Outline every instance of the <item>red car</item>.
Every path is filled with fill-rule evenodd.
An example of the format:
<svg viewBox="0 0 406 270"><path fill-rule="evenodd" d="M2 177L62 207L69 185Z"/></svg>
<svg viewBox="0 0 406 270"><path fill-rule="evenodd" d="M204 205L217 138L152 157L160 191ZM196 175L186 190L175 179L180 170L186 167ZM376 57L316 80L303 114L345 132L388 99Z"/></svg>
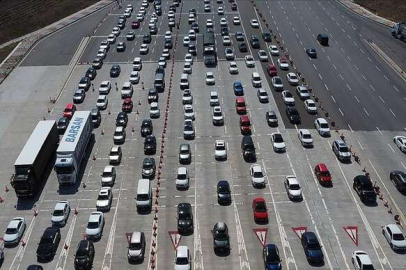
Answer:
<svg viewBox="0 0 406 270"><path fill-rule="evenodd" d="M122 106L122 111L125 112L131 112L133 108L133 100L132 102L131 98L128 98L124 99Z"/></svg>
<svg viewBox="0 0 406 270"><path fill-rule="evenodd" d="M246 107L245 98L243 97L237 97L236 100L235 104L236 108L236 112L239 114L245 114L246 112Z"/></svg>
<svg viewBox="0 0 406 270"><path fill-rule="evenodd" d="M272 77L277 76L278 72L277 74L277 69L275 65L269 64L267 67L267 69L268 75Z"/></svg>
<svg viewBox="0 0 406 270"><path fill-rule="evenodd" d="M268 216L266 202L264 199L265 198L255 198L252 203L252 207L254 215L254 221L257 222L268 222Z"/></svg>
<svg viewBox="0 0 406 270"><path fill-rule="evenodd" d="M251 125L249 117L246 115L240 117L240 129L242 134L250 134L251 132Z"/></svg>
<svg viewBox="0 0 406 270"><path fill-rule="evenodd" d="M70 120L75 112L76 110L76 106L72 103L68 103L66 106L66 107L63 112L63 117L65 117L69 119Z"/></svg>
<svg viewBox="0 0 406 270"><path fill-rule="evenodd" d="M137 19L136 21L133 21L131 25L132 29L138 29L140 27L140 23Z"/></svg>
<svg viewBox="0 0 406 270"><path fill-rule="evenodd" d="M320 184L324 186L331 186L332 184L332 178L330 173L327 167L324 163L320 163L315 166L314 172Z"/></svg>

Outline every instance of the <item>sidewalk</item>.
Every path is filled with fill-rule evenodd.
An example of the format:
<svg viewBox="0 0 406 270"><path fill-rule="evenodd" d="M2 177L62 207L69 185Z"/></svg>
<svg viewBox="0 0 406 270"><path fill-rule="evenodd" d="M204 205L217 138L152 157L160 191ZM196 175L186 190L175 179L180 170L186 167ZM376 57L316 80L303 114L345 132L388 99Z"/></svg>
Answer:
<svg viewBox="0 0 406 270"><path fill-rule="evenodd" d="M115 0L101 0L93 5L76 13L71 15L43 28L16 39L8 42L4 44L0 45L0 49L9 45L13 43L19 42L19 43L6 59L0 64L0 84L2 83L14 68L19 62L27 53L33 45L44 37L69 25L107 6L111 5L111 8L114 9L118 7L115 3L118 1Z"/></svg>
<svg viewBox="0 0 406 270"><path fill-rule="evenodd" d="M395 23L395 22L389 20L378 16L365 8L353 2L353 0L339 0L339 2L351 10L362 16L363 16L369 19L384 25L388 27L392 27Z"/></svg>

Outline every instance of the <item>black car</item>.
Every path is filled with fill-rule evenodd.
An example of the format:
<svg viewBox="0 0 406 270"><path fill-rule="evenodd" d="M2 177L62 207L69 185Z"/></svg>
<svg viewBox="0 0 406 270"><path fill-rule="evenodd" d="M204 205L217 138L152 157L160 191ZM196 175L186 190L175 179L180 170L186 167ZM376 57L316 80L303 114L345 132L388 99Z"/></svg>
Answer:
<svg viewBox="0 0 406 270"><path fill-rule="evenodd" d="M278 126L278 119L275 111L271 110L272 111L267 111L266 114L266 118L268 125L272 127L273 126Z"/></svg>
<svg viewBox="0 0 406 270"><path fill-rule="evenodd" d="M169 49L170 49L174 46L173 45L172 39L165 39L164 48Z"/></svg>
<svg viewBox="0 0 406 270"><path fill-rule="evenodd" d="M187 203L179 203L177 209L177 225L178 231L180 234L189 233L193 233L194 228L193 219L192 209L191 204Z"/></svg>
<svg viewBox="0 0 406 270"><path fill-rule="evenodd" d="M222 36L226 36L229 35L229 31L227 27L222 27L221 30L221 34Z"/></svg>
<svg viewBox="0 0 406 270"><path fill-rule="evenodd" d="M265 42L270 42L272 41L272 37L270 33L264 33L263 32L262 37Z"/></svg>
<svg viewBox="0 0 406 270"><path fill-rule="evenodd" d="M230 250L230 239L227 225L223 222L217 222L214 226L212 231L213 239L213 243L214 251L217 252L229 252Z"/></svg>
<svg viewBox="0 0 406 270"><path fill-rule="evenodd" d="M250 39L250 43L253 48L260 48L260 43L259 39L256 35L252 35Z"/></svg>
<svg viewBox="0 0 406 270"><path fill-rule="evenodd" d="M404 172L395 170L390 173L390 178L394 184L397 189L402 192L406 191L406 175Z"/></svg>
<svg viewBox="0 0 406 270"><path fill-rule="evenodd" d="M364 175L357 175L353 180L353 187L356 192L362 201L365 202L375 203L376 201L376 193L373 186L372 182L369 178Z"/></svg>
<svg viewBox="0 0 406 270"><path fill-rule="evenodd" d="M239 41L244 41L244 34L241 32L236 32L235 35L236 40Z"/></svg>
<svg viewBox="0 0 406 270"><path fill-rule="evenodd" d="M91 118L93 125L94 128L96 128L100 126L101 120L101 114L99 109L97 108L93 108L91 111Z"/></svg>
<svg viewBox="0 0 406 270"><path fill-rule="evenodd" d="M162 11L161 7L157 7L155 11L158 16L161 16L162 15Z"/></svg>
<svg viewBox="0 0 406 270"><path fill-rule="evenodd" d="M238 44L238 45L240 52L247 52L247 46L245 42L241 42L239 43Z"/></svg>
<svg viewBox="0 0 406 270"><path fill-rule="evenodd" d="M156 137L153 135L148 135L145 137L144 144L144 153L147 154L152 154L152 155L156 153Z"/></svg>
<svg viewBox="0 0 406 270"><path fill-rule="evenodd" d="M148 103L151 104L153 102L158 102L159 96L158 97L158 92L156 88L150 88L148 94Z"/></svg>
<svg viewBox="0 0 406 270"><path fill-rule="evenodd" d="M92 269L95 252L94 246L92 241L90 240L81 240L78 245L76 252L74 261L74 265L76 270L88 269Z"/></svg>
<svg viewBox="0 0 406 270"><path fill-rule="evenodd" d="M141 128L141 136L144 137L145 137L152 134L153 133L153 129L152 120L150 119L145 119L142 121Z"/></svg>
<svg viewBox="0 0 406 270"><path fill-rule="evenodd" d="M66 130L68 126L70 121L69 119L65 117L62 117L58 119L57 124L57 129L59 134L64 134L64 133Z"/></svg>
<svg viewBox="0 0 406 270"><path fill-rule="evenodd" d="M37 260L40 261L45 261L49 260L53 258L58 248L58 246L60 242L61 236L60 229L56 227L49 227L47 228L46 228L42 236L37 249Z"/></svg>
<svg viewBox="0 0 406 270"><path fill-rule="evenodd" d="M169 10L172 11L176 12L176 5L177 4L173 3L169 6Z"/></svg>
<svg viewBox="0 0 406 270"><path fill-rule="evenodd" d="M124 21L120 21L119 23L118 21L117 28L118 26L121 30L125 28L125 22Z"/></svg>
<svg viewBox="0 0 406 270"><path fill-rule="evenodd" d="M126 112L119 112L116 118L116 126L121 126L126 127L127 125L128 120L128 116Z"/></svg>
<svg viewBox="0 0 406 270"><path fill-rule="evenodd" d="M232 199L231 196L231 191L229 183L225 180L222 180L218 182L217 187L217 199L219 204L221 205L226 204L230 204Z"/></svg>
<svg viewBox="0 0 406 270"><path fill-rule="evenodd" d="M124 52L126 48L126 44L123 42L119 42L118 44L117 42L116 48L117 52Z"/></svg>
<svg viewBox="0 0 406 270"><path fill-rule="evenodd" d="M191 8L190 10L189 8L189 14L194 14L195 17L196 15L196 9L195 8Z"/></svg>
<svg viewBox="0 0 406 270"><path fill-rule="evenodd" d="M146 179L150 179L155 177L156 170L156 166L155 159L151 157L146 157L145 159L144 157L142 168L142 177Z"/></svg>
<svg viewBox="0 0 406 270"><path fill-rule="evenodd" d="M158 66L155 71L155 75L156 74L160 73L165 75L165 68L161 67L163 66Z"/></svg>
<svg viewBox="0 0 406 270"><path fill-rule="evenodd" d="M317 54L316 49L312 48L307 48L306 50L306 54L311 58L317 58Z"/></svg>
<svg viewBox="0 0 406 270"><path fill-rule="evenodd" d="M234 11L238 10L237 9L237 5L238 4L234 3L231 5L231 9Z"/></svg>
<svg viewBox="0 0 406 270"><path fill-rule="evenodd" d="M121 68L120 65L113 65L110 70L110 77L117 77L119 76L121 72Z"/></svg>
<svg viewBox="0 0 406 270"><path fill-rule="evenodd" d="M151 35L156 35L158 31L157 27L154 26L149 29Z"/></svg>
<svg viewBox="0 0 406 270"><path fill-rule="evenodd" d="M126 39L129 41L131 41L135 39L135 32L133 31L129 31L126 36Z"/></svg>
<svg viewBox="0 0 406 270"><path fill-rule="evenodd" d="M143 43L149 44L150 42L151 44L151 34L148 33L144 35L143 38Z"/></svg>
<svg viewBox="0 0 406 270"><path fill-rule="evenodd" d="M191 25L191 29L195 31L197 34L199 31L199 27L197 22L193 22Z"/></svg>
<svg viewBox="0 0 406 270"><path fill-rule="evenodd" d="M79 82L79 87L77 88L81 89L85 89L83 90L88 91L91 85L91 82L89 77L82 77L80 81Z"/></svg>
<svg viewBox="0 0 406 270"><path fill-rule="evenodd" d="M299 123L301 122L301 118L299 113L295 107L291 106L287 106L286 109L286 114L288 118L291 123Z"/></svg>
<svg viewBox="0 0 406 270"><path fill-rule="evenodd" d="M318 263L324 262L324 258L322 250L316 235L312 232L306 232L302 234L301 239L301 243L305 253L306 257L309 262Z"/></svg>
<svg viewBox="0 0 406 270"><path fill-rule="evenodd" d="M281 270L282 268L281 261L278 248L276 245L272 244L267 244L263 249L263 257L265 269L270 270Z"/></svg>
<svg viewBox="0 0 406 270"><path fill-rule="evenodd" d="M87 77L91 80L94 80L95 76L96 78L97 73L96 69L93 67L89 67L87 71L86 72L85 77Z"/></svg>

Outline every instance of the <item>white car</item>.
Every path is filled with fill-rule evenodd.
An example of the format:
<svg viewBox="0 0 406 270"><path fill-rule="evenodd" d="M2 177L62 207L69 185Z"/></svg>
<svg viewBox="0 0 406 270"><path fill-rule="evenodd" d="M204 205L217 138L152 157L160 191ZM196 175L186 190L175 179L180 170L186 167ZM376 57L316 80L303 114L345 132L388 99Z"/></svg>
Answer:
<svg viewBox="0 0 406 270"><path fill-rule="evenodd" d="M160 116L160 110L158 106L158 103L156 102L152 102L150 105L150 117L153 118L159 118Z"/></svg>
<svg viewBox="0 0 406 270"><path fill-rule="evenodd" d="M406 137L404 136L395 136L393 139L393 140L396 145L400 150L401 151L404 153L406 153Z"/></svg>
<svg viewBox="0 0 406 270"><path fill-rule="evenodd" d="M227 149L226 142L223 140L216 140L214 145L215 149L215 159L218 160L226 160L227 158Z"/></svg>
<svg viewBox="0 0 406 270"><path fill-rule="evenodd" d="M281 58L277 60L277 63L281 70L289 70L289 65L288 61L284 58Z"/></svg>
<svg viewBox="0 0 406 270"><path fill-rule="evenodd" d="M149 28L153 28L156 27L156 23L155 20L151 19L149 22L148 26Z"/></svg>
<svg viewBox="0 0 406 270"><path fill-rule="evenodd" d="M111 187L102 187L99 192L96 204L97 211L109 211L110 209L113 197L112 191Z"/></svg>
<svg viewBox="0 0 406 270"><path fill-rule="evenodd" d="M352 263L355 269L356 270L369 270L367 269L373 270L375 269L370 258L365 251L359 250L357 250L353 252L352 257Z"/></svg>
<svg viewBox="0 0 406 270"><path fill-rule="evenodd" d="M189 34L190 41L191 40L196 40L196 32L195 31L191 29L191 31L190 29L188 34Z"/></svg>
<svg viewBox="0 0 406 270"><path fill-rule="evenodd" d="M231 40L229 36L223 36L222 39L223 45L226 46L230 46L231 44Z"/></svg>
<svg viewBox="0 0 406 270"><path fill-rule="evenodd" d="M258 20L254 19L251 19L250 22L251 27L254 28L259 28L259 24Z"/></svg>
<svg viewBox="0 0 406 270"><path fill-rule="evenodd" d="M164 50L163 48L162 55L162 56L166 58L167 60L170 59L170 53L169 49L165 48Z"/></svg>
<svg viewBox="0 0 406 270"><path fill-rule="evenodd" d="M293 106L295 105L295 101L293 96L291 92L289 90L286 90L282 91L282 98L285 104L285 105L289 106Z"/></svg>
<svg viewBox="0 0 406 270"><path fill-rule="evenodd" d="M184 65L183 73L190 74L192 73L192 66L191 62L185 62Z"/></svg>
<svg viewBox="0 0 406 270"><path fill-rule="evenodd" d="M265 179L261 166L257 164L254 164L250 166L250 174L252 182L252 184L254 188L261 187L265 187Z"/></svg>
<svg viewBox="0 0 406 270"><path fill-rule="evenodd" d="M210 91L210 106L219 106L219 100L218 93L216 91L212 91L211 93Z"/></svg>
<svg viewBox="0 0 406 270"><path fill-rule="evenodd" d="M135 57L133 61L133 70L136 71L141 71L142 67L142 59L139 57Z"/></svg>
<svg viewBox="0 0 406 270"><path fill-rule="evenodd" d="M186 121L185 119L183 133L184 139L194 139L195 137L195 129L193 123L193 121L189 119L187 119Z"/></svg>
<svg viewBox="0 0 406 270"><path fill-rule="evenodd" d="M298 136L299 139L303 147L312 147L313 145L313 139L311 134L309 130L307 129L299 129Z"/></svg>
<svg viewBox="0 0 406 270"><path fill-rule="evenodd" d="M190 15L189 13L188 22L189 24L193 23L194 21L195 23L195 19L196 20L194 15L192 12Z"/></svg>
<svg viewBox="0 0 406 270"><path fill-rule="evenodd" d="M102 81L99 88L99 94L101 95L105 95L109 94L109 93L111 89L111 82L109 81Z"/></svg>
<svg viewBox="0 0 406 270"><path fill-rule="evenodd" d="M223 125L224 123L224 118L221 107L219 106L215 106L212 111L212 117L213 125Z"/></svg>
<svg viewBox="0 0 406 270"><path fill-rule="evenodd" d="M97 53L97 57L99 57L103 59L105 59L106 55L107 54L106 49L100 48Z"/></svg>
<svg viewBox="0 0 406 270"><path fill-rule="evenodd" d="M306 100L310 98L311 96L309 91L307 87L303 85L299 86L296 87L296 92L300 98L302 100Z"/></svg>
<svg viewBox="0 0 406 270"><path fill-rule="evenodd" d="M308 99L304 101L304 105L306 110L309 114L317 114L317 110L318 111L316 103L311 99Z"/></svg>
<svg viewBox="0 0 406 270"><path fill-rule="evenodd" d="M247 67L252 68L250 67L255 67L255 63L254 58L250 55L246 55L245 58L245 63Z"/></svg>
<svg viewBox="0 0 406 270"><path fill-rule="evenodd" d="M100 239L101 237L105 222L103 213L98 211L95 211L90 214L87 226L86 225L86 230L85 232L88 239Z"/></svg>
<svg viewBox="0 0 406 270"><path fill-rule="evenodd" d="M279 76L274 76L273 78L272 76L271 83L275 91L283 91L284 88L282 80Z"/></svg>
<svg viewBox="0 0 406 270"><path fill-rule="evenodd" d="M96 107L100 110L104 110L106 109L108 104L108 100L106 95L101 95L99 96L98 97L98 98L96 102Z"/></svg>
<svg viewBox="0 0 406 270"><path fill-rule="evenodd" d="M102 49L106 49L104 50L108 51L110 47L110 42L106 40L103 40L103 42L102 40L99 48Z"/></svg>
<svg viewBox="0 0 406 270"><path fill-rule="evenodd" d="M219 14L217 15L224 15L224 8L222 7L218 7L217 13Z"/></svg>
<svg viewBox="0 0 406 270"><path fill-rule="evenodd" d="M178 246L178 249L177 247L176 252L174 262L175 263L174 270L190 270L192 269L191 262L191 255L189 250L187 246Z"/></svg>
<svg viewBox="0 0 406 270"><path fill-rule="evenodd" d="M112 34L116 35L114 36L119 36L120 35L120 31L121 32L119 27L114 27L112 31Z"/></svg>
<svg viewBox="0 0 406 270"><path fill-rule="evenodd" d="M109 165L105 166L105 167L101 176L101 186L113 186L115 182L116 176L116 171L114 166Z"/></svg>
<svg viewBox="0 0 406 270"><path fill-rule="evenodd" d="M215 84L215 80L213 72L209 71L207 72L206 73L206 78L205 76L206 85L213 85Z"/></svg>
<svg viewBox="0 0 406 270"><path fill-rule="evenodd" d="M148 44L141 44L140 50L140 54L143 55L148 54L149 50L149 48Z"/></svg>
<svg viewBox="0 0 406 270"><path fill-rule="evenodd" d="M188 104L189 105L184 105L184 119L189 119L194 121L195 119L195 115L194 111L193 106Z"/></svg>
<svg viewBox="0 0 406 270"><path fill-rule="evenodd" d="M285 179L284 185L288 195L289 199L294 200L301 200L302 198L302 191L299 183L296 177L296 176L291 175L287 175Z"/></svg>
<svg viewBox="0 0 406 270"><path fill-rule="evenodd" d="M251 79L253 87L262 87L262 81L259 74L260 73L254 72L253 71Z"/></svg>
<svg viewBox="0 0 406 270"><path fill-rule="evenodd" d="M206 28L213 28L213 21L211 19L207 19L206 22Z"/></svg>
<svg viewBox="0 0 406 270"><path fill-rule="evenodd" d="M112 146L109 155L109 163L112 164L120 164L122 156L122 153L121 146Z"/></svg>
<svg viewBox="0 0 406 270"><path fill-rule="evenodd" d="M299 80L298 76L294 73L293 72L289 72L286 76L287 80L288 81L290 85L295 86L299 84Z"/></svg>
<svg viewBox="0 0 406 270"><path fill-rule="evenodd" d="M263 62L267 62L268 60L268 56L265 50L259 50L258 53L259 60Z"/></svg>
<svg viewBox="0 0 406 270"><path fill-rule="evenodd" d="M239 72L238 67L236 63L237 62L229 62L229 73L232 74L238 74Z"/></svg>
<svg viewBox="0 0 406 270"><path fill-rule="evenodd" d="M270 52L272 56L278 56L279 54L279 50L277 46L275 45L270 45L269 48Z"/></svg>
<svg viewBox="0 0 406 270"><path fill-rule="evenodd" d="M205 12L211 12L211 6L209 4L205 4L204 9Z"/></svg>
<svg viewBox="0 0 406 270"><path fill-rule="evenodd" d="M174 11L169 11L168 14L168 18L174 18L175 15Z"/></svg>
<svg viewBox="0 0 406 270"><path fill-rule="evenodd" d="M330 130L328 122L323 118L317 118L314 124L315 128L320 135L323 136L330 136Z"/></svg>
<svg viewBox="0 0 406 270"><path fill-rule="evenodd" d="M185 55L185 62L191 62L189 63L193 64L193 56L192 55L188 53L188 54Z"/></svg>
<svg viewBox="0 0 406 270"><path fill-rule="evenodd" d="M233 19L233 24L236 25L240 25L241 23L240 18L238 16L234 16Z"/></svg>
<svg viewBox="0 0 406 270"><path fill-rule="evenodd" d="M26 228L26 222L24 218L22 217L16 217L11 220L7 227L3 237L3 241L5 246L17 246L20 241L23 235Z"/></svg>
<svg viewBox="0 0 406 270"><path fill-rule="evenodd" d="M269 98L267 93L264 88L259 88L257 92L257 96L260 102L263 103L267 103L269 102Z"/></svg>
<svg viewBox="0 0 406 270"><path fill-rule="evenodd" d="M64 226L67 222L70 212L71 209L68 201L58 201L60 202L56 203L54 210L52 214L51 221L53 226Z"/></svg>
<svg viewBox="0 0 406 270"><path fill-rule="evenodd" d="M175 182L177 190L178 189L188 189L189 187L190 179L188 169L184 167L179 167L177 171L177 176Z"/></svg>
<svg viewBox="0 0 406 270"><path fill-rule="evenodd" d="M166 31L165 34L164 38L167 39L171 39L172 37L172 35L170 31Z"/></svg>
<svg viewBox="0 0 406 270"><path fill-rule="evenodd" d="M382 232L387 241L392 249L393 250L398 252L402 252L406 251L406 241L404 236L398 225L394 224L389 224L382 227Z"/></svg>
<svg viewBox="0 0 406 270"><path fill-rule="evenodd" d="M220 19L220 26L223 27L227 27L228 25L227 19L223 17Z"/></svg>
<svg viewBox="0 0 406 270"><path fill-rule="evenodd" d="M234 57L234 52L232 48L226 48L225 51L225 56L227 60L234 60L235 56Z"/></svg>
<svg viewBox="0 0 406 270"><path fill-rule="evenodd" d="M274 152L285 152L286 150L286 146L282 136L279 132L275 132L271 134L271 140Z"/></svg>
<svg viewBox="0 0 406 270"><path fill-rule="evenodd" d="M138 71L132 71L130 74L129 81L133 84L138 84L140 79L140 76Z"/></svg>
<svg viewBox="0 0 406 270"><path fill-rule="evenodd" d="M116 36L114 34L110 34L107 38L107 40L110 44L114 44L116 40Z"/></svg>
<svg viewBox="0 0 406 270"><path fill-rule="evenodd" d="M168 25L170 27L174 27L175 26L175 22L174 18L169 18Z"/></svg>
<svg viewBox="0 0 406 270"><path fill-rule="evenodd" d="M188 46L190 42L190 40L189 36L184 36L183 40L183 44L184 46Z"/></svg>
<svg viewBox="0 0 406 270"><path fill-rule="evenodd" d="M136 15L136 19L140 21L143 21L144 19L144 15L141 13L139 13Z"/></svg>
<svg viewBox="0 0 406 270"><path fill-rule="evenodd" d="M190 90L189 89L185 89L183 92L182 99L182 103L185 104L193 104L193 97Z"/></svg>

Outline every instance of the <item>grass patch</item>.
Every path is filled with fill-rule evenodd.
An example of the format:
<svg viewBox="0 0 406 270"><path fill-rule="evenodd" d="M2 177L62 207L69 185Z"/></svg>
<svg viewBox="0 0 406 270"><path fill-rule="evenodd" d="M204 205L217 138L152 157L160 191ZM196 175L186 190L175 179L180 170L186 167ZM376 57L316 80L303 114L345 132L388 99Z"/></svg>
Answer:
<svg viewBox="0 0 406 270"><path fill-rule="evenodd" d="M17 43L13 43L1 49L0 50L0 63L2 63L4 59L8 56L19 43L20 42L15 42Z"/></svg>

